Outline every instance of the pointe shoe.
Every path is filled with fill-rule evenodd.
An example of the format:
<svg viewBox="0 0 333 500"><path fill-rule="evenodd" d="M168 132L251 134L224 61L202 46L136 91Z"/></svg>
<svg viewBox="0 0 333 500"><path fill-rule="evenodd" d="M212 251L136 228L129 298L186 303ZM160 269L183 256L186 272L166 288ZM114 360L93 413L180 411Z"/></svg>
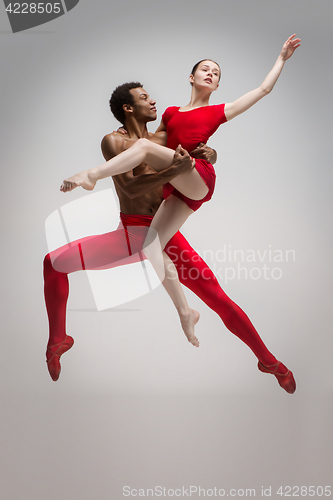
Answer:
<svg viewBox="0 0 333 500"><path fill-rule="evenodd" d="M66 335L65 339L61 343L53 345L48 347L46 353L47 360L46 360L49 372L51 377L53 381L57 381L59 377L61 370L60 359L61 355L68 351L72 347L74 343L74 339L71 337ZM56 350L51 349L56 347Z"/></svg>
<svg viewBox="0 0 333 500"><path fill-rule="evenodd" d="M276 364L272 365L264 366L259 360L258 364L258 368L261 372L273 374L276 378L279 384L287 393L292 394L296 391L296 383L292 373L289 369L285 374L277 373L279 366L283 364L279 360Z"/></svg>

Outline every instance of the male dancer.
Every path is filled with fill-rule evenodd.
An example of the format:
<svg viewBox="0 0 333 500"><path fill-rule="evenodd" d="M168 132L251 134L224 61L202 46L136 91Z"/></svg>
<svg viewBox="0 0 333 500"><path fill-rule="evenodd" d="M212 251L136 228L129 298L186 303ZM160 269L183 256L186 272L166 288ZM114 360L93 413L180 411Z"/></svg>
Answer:
<svg viewBox="0 0 333 500"><path fill-rule="evenodd" d="M110 235L117 233L116 239L125 234L126 243L130 239L135 226L149 226L154 215L162 201L162 186L172 178L191 166L190 155L184 150L178 147L173 165L164 171L156 172L148 165L142 164L131 171L113 177L121 209L120 217L124 228L124 233L118 231L82 240L71 246L70 250L60 253L58 259L48 253L44 261L45 297L50 325L50 336L47 352L48 369L53 380L58 380L60 372L60 356L73 346L74 340L65 333L66 304L68 295L68 273L81 269L93 269L112 266L107 264L128 256L128 247L124 244L119 246L114 236L110 247ZM190 289L220 316L227 328L249 346L258 359L258 367L261 371L274 374L280 385L289 393L294 393L296 386L292 373L270 353L256 331L246 314L225 294L211 270L191 247L181 233L177 232L169 242L165 250L176 266L181 283ZM102 152L107 161L129 147L138 139L144 137L162 145L166 144L165 131L154 135L148 132L146 124L156 119L155 101L151 99L140 82L120 85L111 96L110 105L113 114L127 128L127 136L115 131L102 139ZM214 152L203 145L190 153L192 157L202 157L214 161ZM141 234L141 245L144 241L146 232ZM139 234L134 231L133 236L137 238ZM84 267L82 267L82 255L84 255ZM104 247L109 250L106 257ZM58 261L57 266L53 264Z"/></svg>

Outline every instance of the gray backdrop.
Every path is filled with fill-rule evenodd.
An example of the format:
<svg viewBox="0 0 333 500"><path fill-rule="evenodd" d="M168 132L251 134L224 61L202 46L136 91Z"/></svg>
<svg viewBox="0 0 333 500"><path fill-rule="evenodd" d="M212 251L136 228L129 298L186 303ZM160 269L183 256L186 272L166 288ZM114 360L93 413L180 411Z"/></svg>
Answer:
<svg viewBox="0 0 333 500"><path fill-rule="evenodd" d="M279 486L328 486L332 478L331 274L332 230L328 215L332 213L331 178L332 3L325 0L219 0L189 0L108 2L81 0L75 9L54 21L24 33L12 34L3 7L1 11L1 29L2 245L2 314L1 411L2 497L7 500L105 500L123 498L123 488L188 487L239 489L254 488L260 497L262 488L272 487L272 498L282 498L276 493ZM227 293L243 307L274 354L293 370L299 388L293 396L286 394L272 377L259 373L253 353L224 327L220 318L188 292L189 304L200 311L201 319L196 331L201 343L199 350L189 345L181 331L176 313L162 287L126 305L97 313L85 274L72 275L67 327L77 343L63 358L61 378L53 384L44 362L48 330L43 298L42 260L47 250L43 223L49 214L65 203L87 195L81 189L65 196L58 191L62 179L77 171L101 163L100 139L118 126L108 109L108 98L115 86L129 80L142 80L148 92L157 100L159 118L167 105L185 105L189 99L188 75L194 62L206 57L219 61L222 68L222 82L211 103L229 102L259 85L272 66L286 38L294 32L303 39L301 47L287 64L274 92L241 117L221 127L209 143L219 151L215 197L187 222L183 231L195 248L206 256ZM218 262L222 248L256 252L256 262ZM239 265L248 271L225 282L225 266L235 269ZM264 264L277 269L275 277L258 275ZM283 257L277 264L270 255L278 250ZM104 180L97 189L110 188L111 180ZM293 251L294 259L285 259L287 249Z"/></svg>

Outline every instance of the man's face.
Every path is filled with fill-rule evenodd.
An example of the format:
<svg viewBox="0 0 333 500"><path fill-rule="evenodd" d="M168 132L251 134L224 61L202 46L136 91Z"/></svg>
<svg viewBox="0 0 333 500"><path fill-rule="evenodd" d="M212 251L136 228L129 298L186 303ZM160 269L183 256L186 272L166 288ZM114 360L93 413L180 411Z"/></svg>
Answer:
<svg viewBox="0 0 333 500"><path fill-rule="evenodd" d="M130 90L134 100L134 104L132 107L133 117L138 121L147 123L147 122L156 120L157 116L157 111L155 106L157 102L151 98L146 91L142 88L135 88Z"/></svg>

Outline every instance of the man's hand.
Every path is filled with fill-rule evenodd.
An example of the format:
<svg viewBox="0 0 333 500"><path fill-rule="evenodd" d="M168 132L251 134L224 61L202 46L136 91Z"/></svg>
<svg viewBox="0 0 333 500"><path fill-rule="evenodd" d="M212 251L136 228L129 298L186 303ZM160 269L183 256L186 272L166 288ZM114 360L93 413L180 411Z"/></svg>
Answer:
<svg viewBox="0 0 333 500"><path fill-rule="evenodd" d="M173 162L170 168L172 168L173 167L176 171L176 175L192 169L193 165L192 164L192 159L188 152L183 148L179 145L176 150L174 155Z"/></svg>
<svg viewBox="0 0 333 500"><path fill-rule="evenodd" d="M216 163L217 159L217 155L216 151L205 144L204 143L200 143L194 150L190 152L190 155L194 158L199 159L203 159L212 164Z"/></svg>

